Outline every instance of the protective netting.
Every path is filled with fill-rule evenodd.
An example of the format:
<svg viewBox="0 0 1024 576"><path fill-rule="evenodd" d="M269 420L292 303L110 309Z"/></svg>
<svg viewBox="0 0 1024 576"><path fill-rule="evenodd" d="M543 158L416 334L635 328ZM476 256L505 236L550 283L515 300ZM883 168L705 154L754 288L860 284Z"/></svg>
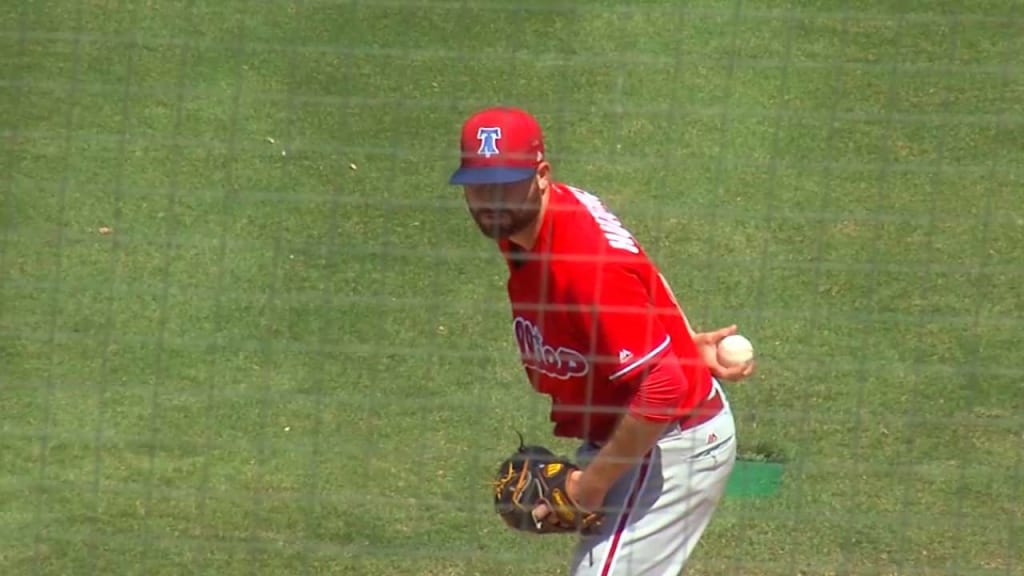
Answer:
<svg viewBox="0 0 1024 576"><path fill-rule="evenodd" d="M698 329L737 324L758 349L759 369L753 380L727 388L737 418L743 466L691 562L692 574L1021 574L1024 566L1024 370L1017 351L1024 323L1024 14L1016 1L567 2L190 0L25 0L0 6L0 195L0 574L560 574L568 559L571 540L523 538L503 528L490 506L488 481L495 465L516 443L515 429L570 453L575 444L550 438L546 399L531 392L516 358L500 256L470 223L461 192L445 183L457 160L458 125L472 110L499 102L523 106L541 119L557 178L600 195L655 258ZM755 490L762 462L782 470L781 485Z"/></svg>

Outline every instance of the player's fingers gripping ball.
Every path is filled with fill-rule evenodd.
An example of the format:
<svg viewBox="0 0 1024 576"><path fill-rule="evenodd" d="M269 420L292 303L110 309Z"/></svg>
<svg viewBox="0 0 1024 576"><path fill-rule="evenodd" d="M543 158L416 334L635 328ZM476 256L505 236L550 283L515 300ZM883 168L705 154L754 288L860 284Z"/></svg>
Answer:
<svg viewBox="0 0 1024 576"><path fill-rule="evenodd" d="M524 446L521 440L519 448L500 465L494 481L494 504L497 512L507 525L516 530L540 534L574 532L588 532L599 526L603 518L602 514L580 510L569 497L565 486L571 472L580 469L568 460L559 457L546 448L539 446ZM534 510L541 504L545 504L550 512L540 519L535 518Z"/></svg>

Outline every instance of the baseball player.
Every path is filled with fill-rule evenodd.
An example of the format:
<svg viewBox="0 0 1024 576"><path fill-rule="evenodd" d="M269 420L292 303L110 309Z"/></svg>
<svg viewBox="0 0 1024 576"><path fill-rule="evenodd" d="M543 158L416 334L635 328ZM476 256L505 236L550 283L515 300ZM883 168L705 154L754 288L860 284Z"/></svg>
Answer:
<svg viewBox="0 0 1024 576"><path fill-rule="evenodd" d="M580 466L564 483L570 499L583 511L601 510L609 516L596 531L580 534L569 572L574 576L646 575L671 576L680 573L719 503L736 458L736 437L732 413L720 382L741 380L753 373L754 364L725 368L716 361L716 342L736 331L735 325L708 333L694 333L667 282L629 230L593 193L555 180L546 158L542 129L527 111L511 107L493 107L476 112L465 121L461 134L461 163L449 183L462 186L471 216L482 233L495 241L510 270L507 286L511 307L513 332L527 376L534 390L550 397L554 436L579 439L576 456ZM539 519L551 512L541 503L533 512Z"/></svg>

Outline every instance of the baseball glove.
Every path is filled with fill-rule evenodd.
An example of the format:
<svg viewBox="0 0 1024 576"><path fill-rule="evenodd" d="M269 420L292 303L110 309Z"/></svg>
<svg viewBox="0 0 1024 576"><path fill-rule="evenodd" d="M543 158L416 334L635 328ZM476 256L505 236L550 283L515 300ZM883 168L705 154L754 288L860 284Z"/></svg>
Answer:
<svg viewBox="0 0 1024 576"><path fill-rule="evenodd" d="M516 530L540 534L592 531L599 526L603 518L603 514L581 510L568 496L566 483L571 473L579 468L567 459L559 457L545 447L524 445L520 434L520 447L500 464L494 482L494 504L497 512L507 525ZM532 513L539 504L545 504L550 512L538 521Z"/></svg>

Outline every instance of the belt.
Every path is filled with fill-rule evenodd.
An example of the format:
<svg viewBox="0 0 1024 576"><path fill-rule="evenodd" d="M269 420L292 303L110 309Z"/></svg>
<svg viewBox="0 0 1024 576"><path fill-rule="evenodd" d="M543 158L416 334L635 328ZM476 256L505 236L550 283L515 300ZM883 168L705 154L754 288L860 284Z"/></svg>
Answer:
<svg viewBox="0 0 1024 576"><path fill-rule="evenodd" d="M724 409L725 404L717 382L713 382L712 390L707 398L700 403L693 411L676 422L679 431L683 431L695 428L709 421L719 414ZM605 444L605 442L589 440L585 442L594 449L601 449Z"/></svg>
<svg viewBox="0 0 1024 576"><path fill-rule="evenodd" d="M677 424L679 430L688 430L699 426L709 421L719 414L725 407L724 401L716 383L712 387L711 395L700 404L689 414L678 421Z"/></svg>

